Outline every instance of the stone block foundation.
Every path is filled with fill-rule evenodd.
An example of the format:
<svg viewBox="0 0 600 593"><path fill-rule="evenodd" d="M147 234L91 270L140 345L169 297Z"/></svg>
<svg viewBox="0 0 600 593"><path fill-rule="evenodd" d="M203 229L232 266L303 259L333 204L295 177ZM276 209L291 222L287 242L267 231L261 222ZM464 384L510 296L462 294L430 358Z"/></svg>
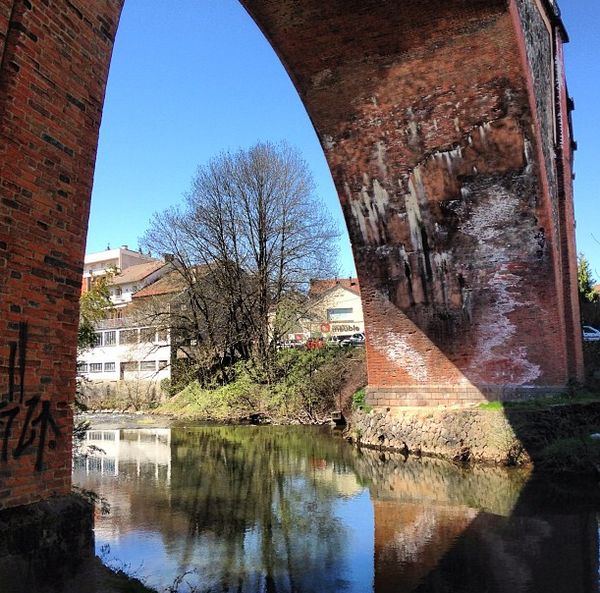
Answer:
<svg viewBox="0 0 600 593"><path fill-rule="evenodd" d="M39 592L51 588L52 583L61 583L72 575L83 561L94 557L93 505L79 496L72 495L61 497L52 497L42 502L0 511L0 588L3 593Z"/></svg>
<svg viewBox="0 0 600 593"><path fill-rule="evenodd" d="M374 407L386 407L403 406L407 407L464 405L481 403L493 401L506 401L527 400L557 395L567 392L565 386L543 386L491 385L479 387L471 385L432 384L434 385L384 386L367 386L367 403Z"/></svg>

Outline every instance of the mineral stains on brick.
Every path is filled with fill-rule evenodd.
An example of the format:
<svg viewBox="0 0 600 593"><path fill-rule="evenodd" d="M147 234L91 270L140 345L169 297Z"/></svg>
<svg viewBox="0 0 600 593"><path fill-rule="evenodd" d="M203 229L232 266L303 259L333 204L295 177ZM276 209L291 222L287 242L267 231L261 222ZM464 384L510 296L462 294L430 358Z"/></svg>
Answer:
<svg viewBox="0 0 600 593"><path fill-rule="evenodd" d="M322 142L343 207L361 283L366 325L369 383L385 405L440 400L423 396L431 385L435 388L461 387L463 398L495 397L506 389L559 387L581 371L581 359L567 361L566 344L580 336L566 333L566 311L555 288L571 281L563 273L563 262L573 257L575 244L560 242L553 203L554 171L548 173L544 154L552 151L547 97L553 97L552 77L539 74L556 59L539 26L549 21L542 2L518 0L519 6L498 0L456 3L405 1L364 2L355 14L356 2L305 0L301 6L290 1L242 0L277 50L296 84ZM525 17L536 10L533 21L522 26L515 14ZM363 35L349 35L352 26L360 27Z"/></svg>

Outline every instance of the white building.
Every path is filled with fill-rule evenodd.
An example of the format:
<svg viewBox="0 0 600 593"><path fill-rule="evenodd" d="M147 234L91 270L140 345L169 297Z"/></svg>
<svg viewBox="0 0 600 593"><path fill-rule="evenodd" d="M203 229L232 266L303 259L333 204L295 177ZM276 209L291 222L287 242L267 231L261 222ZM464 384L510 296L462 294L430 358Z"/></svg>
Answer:
<svg viewBox="0 0 600 593"><path fill-rule="evenodd" d="M80 354L78 358L78 371L84 377L92 382L145 381L158 381L170 377L171 348L169 332L152 327L140 326L134 320L126 318L108 319L97 323L96 345Z"/></svg>
<svg viewBox="0 0 600 593"><path fill-rule="evenodd" d="M294 330L286 335L292 345L303 344L308 338L319 338L338 341L358 333L364 333L364 321L360 289L357 278L311 280L308 298L304 312L298 319Z"/></svg>
<svg viewBox="0 0 600 593"><path fill-rule="evenodd" d="M328 339L338 339L350 336L355 333L364 333L364 321L360 289L357 277L346 279L328 279L311 281L309 292L310 306L307 318L306 328L311 337L322 337Z"/></svg>
<svg viewBox="0 0 600 593"><path fill-rule="evenodd" d="M110 291L110 299L117 309L131 303L134 294L159 279L170 269L170 265L160 260L151 261L131 266L114 276L111 282Z"/></svg>
<svg viewBox="0 0 600 593"><path fill-rule="evenodd" d="M114 306L107 319L96 323L96 343L94 347L83 352L78 357L78 372L86 379L94 383L112 383L134 381L157 382L170 377L171 347L169 332L150 326L151 324L131 315L130 306L134 294L153 284L170 270L171 266L163 261L123 247L87 255L85 261L83 293L89 289L93 280L110 272L115 273L109 288L111 300Z"/></svg>
<svg viewBox="0 0 600 593"><path fill-rule="evenodd" d="M123 272L129 267L149 262L155 262L159 260L139 251L130 250L126 244L119 248L111 249L85 255L82 288L82 292L86 292L90 289L93 278L103 276L110 270L117 272Z"/></svg>

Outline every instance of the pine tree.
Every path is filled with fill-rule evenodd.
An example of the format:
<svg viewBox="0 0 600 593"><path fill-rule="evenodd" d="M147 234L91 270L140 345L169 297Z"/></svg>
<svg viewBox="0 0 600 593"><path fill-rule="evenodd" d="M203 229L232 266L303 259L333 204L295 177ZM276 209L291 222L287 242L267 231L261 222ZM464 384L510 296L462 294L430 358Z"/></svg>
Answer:
<svg viewBox="0 0 600 593"><path fill-rule="evenodd" d="M593 277L590 265L585 255L579 253L578 260L578 284L580 299L584 302L597 302L599 295L594 289L595 281Z"/></svg>

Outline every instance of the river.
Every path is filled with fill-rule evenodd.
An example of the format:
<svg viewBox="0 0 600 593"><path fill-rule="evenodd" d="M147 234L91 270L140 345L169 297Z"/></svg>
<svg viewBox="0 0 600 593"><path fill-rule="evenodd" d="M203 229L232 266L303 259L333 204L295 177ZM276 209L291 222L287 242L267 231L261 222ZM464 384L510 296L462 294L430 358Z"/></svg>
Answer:
<svg viewBox="0 0 600 593"><path fill-rule="evenodd" d="M102 495L110 505L110 514L96 516L96 552L108 566L130 573L158 591L213 593L327 593L332 592L375 593L590 593L599 591L598 484L573 480L551 481L522 471L499 468L461 468L451 463L355 449L326 427L214 427L190 426L126 429L101 426L88 432L86 444L95 446L74 462L74 483Z"/></svg>

